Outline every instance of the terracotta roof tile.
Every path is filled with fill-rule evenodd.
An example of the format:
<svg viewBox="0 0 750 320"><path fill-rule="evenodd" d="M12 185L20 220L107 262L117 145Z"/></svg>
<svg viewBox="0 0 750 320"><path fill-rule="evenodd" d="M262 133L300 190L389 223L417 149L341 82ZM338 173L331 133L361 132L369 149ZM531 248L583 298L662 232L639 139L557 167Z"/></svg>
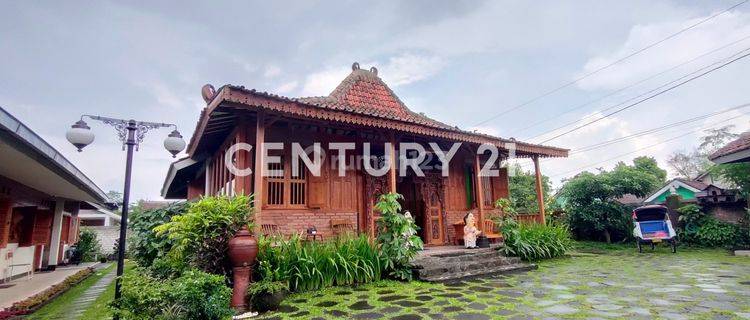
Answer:
<svg viewBox="0 0 750 320"><path fill-rule="evenodd" d="M709 156L709 159L712 160L734 153L745 150L750 149L750 132L745 132L737 139L729 143L725 146L721 148Z"/></svg>

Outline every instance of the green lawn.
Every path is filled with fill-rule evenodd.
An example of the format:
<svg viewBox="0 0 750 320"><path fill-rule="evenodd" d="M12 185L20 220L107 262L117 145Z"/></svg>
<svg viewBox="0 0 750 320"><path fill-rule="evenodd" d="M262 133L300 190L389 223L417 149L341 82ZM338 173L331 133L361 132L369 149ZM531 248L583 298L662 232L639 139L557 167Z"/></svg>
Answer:
<svg viewBox="0 0 750 320"><path fill-rule="evenodd" d="M28 316L27 319L39 320L50 319L65 319L69 306L89 288L105 275L110 272L114 272L114 264L103 269L99 270L91 276L87 278L71 289L56 298L50 303L46 305L31 315Z"/></svg>

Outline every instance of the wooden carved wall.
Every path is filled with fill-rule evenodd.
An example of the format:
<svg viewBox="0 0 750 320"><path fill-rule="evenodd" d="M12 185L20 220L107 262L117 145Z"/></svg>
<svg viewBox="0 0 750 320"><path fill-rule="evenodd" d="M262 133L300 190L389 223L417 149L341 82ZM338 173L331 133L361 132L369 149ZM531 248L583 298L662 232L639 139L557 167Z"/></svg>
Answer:
<svg viewBox="0 0 750 320"><path fill-rule="evenodd" d="M377 177L364 173L365 191L365 204L366 202L365 215L366 226L368 233L375 236L375 223L378 214L374 209L374 205L378 200L381 195L389 192L388 177L385 175Z"/></svg>

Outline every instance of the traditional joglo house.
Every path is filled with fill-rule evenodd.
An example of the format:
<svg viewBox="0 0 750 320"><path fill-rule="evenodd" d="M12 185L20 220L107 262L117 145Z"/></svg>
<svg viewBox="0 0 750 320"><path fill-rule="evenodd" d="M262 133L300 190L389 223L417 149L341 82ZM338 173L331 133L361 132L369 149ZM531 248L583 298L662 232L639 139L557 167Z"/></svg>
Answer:
<svg viewBox="0 0 750 320"><path fill-rule="evenodd" d="M256 194L256 223L285 234L301 233L312 227L324 235L332 233L332 225L347 222L359 232L374 233L377 214L374 205L381 193L398 192L404 196L402 206L411 212L420 228L420 235L429 246L454 243L456 239L454 224L460 223L467 212L474 212L480 224L496 212L494 205L495 199L508 197L508 173L499 163L515 151L515 157L532 159L535 163L538 191L540 185L539 158L566 157L569 150L515 141L462 130L411 111L378 76L377 69L364 70L355 63L350 74L326 97L291 98L228 84L216 90L209 85L203 87L203 96L207 104L202 112L187 150L188 156L171 164L162 191L164 197L170 199L193 199L203 195ZM400 164L395 161L377 162L388 167L381 176L369 174L356 155L363 155L364 142L370 142L371 154L383 157L387 153L398 155L400 142L418 143L428 151L421 175L411 168L399 173ZM320 176L311 175L303 164L297 173L292 172L291 144L295 142L307 147L319 142L325 153ZM446 153L455 142L462 144L449 163L446 178L429 143L436 143ZM231 165L239 169L252 169L253 174L234 176L225 165L225 155L231 146L239 143L252 145L252 151L231 151ZM345 174L341 177L337 160L339 150L328 146L335 142L354 143L355 149L345 151ZM267 150L269 156L279 156L272 162L260 155L258 147L272 142L283 143L283 149ZM478 154L478 149L483 143L498 147L499 157L492 157L490 152ZM485 176L478 174L485 167L499 170L497 176ZM538 192L538 199L543 217L543 196ZM273 174L255 174L263 170L274 170Z"/></svg>

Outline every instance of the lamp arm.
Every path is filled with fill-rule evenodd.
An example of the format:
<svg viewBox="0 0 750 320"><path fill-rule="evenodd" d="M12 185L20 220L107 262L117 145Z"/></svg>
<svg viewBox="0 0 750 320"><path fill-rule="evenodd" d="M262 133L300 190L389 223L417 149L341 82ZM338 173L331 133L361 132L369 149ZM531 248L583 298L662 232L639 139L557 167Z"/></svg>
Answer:
<svg viewBox="0 0 750 320"><path fill-rule="evenodd" d="M143 141L147 132L152 129L175 127L176 130L177 126L175 124L140 121L120 119L86 114L81 116L81 120L85 117L102 122L103 123L112 126L116 130L119 139L123 144L123 151L128 143L128 131L131 130L135 131L134 143L137 151L139 150L139 146Z"/></svg>

